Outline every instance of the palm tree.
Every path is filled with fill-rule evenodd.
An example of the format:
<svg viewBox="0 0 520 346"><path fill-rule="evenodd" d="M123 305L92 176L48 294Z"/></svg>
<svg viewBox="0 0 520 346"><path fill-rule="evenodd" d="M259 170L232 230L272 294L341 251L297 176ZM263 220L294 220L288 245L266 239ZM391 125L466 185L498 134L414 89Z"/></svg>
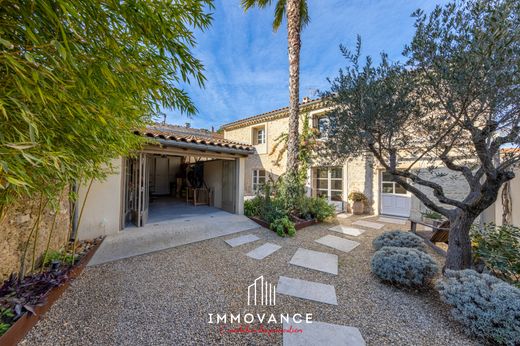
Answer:
<svg viewBox="0 0 520 346"><path fill-rule="evenodd" d="M289 128L287 144L287 171L296 174L298 170L298 145L299 137L298 133L299 121L299 65L301 43L300 36L300 32L303 27L309 23L308 5L306 0L278 0L276 3L273 24L273 30L277 31L281 25L284 15L287 15L288 42L289 70L289 93L290 97L289 106ZM261 9L271 5L272 0L242 0L242 7L246 11L252 7L257 6Z"/></svg>

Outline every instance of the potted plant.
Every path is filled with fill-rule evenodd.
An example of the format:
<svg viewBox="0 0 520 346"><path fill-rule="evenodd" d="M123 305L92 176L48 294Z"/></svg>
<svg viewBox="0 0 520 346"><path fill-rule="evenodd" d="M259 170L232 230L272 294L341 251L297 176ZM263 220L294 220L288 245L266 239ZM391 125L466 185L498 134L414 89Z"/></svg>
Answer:
<svg viewBox="0 0 520 346"><path fill-rule="evenodd" d="M352 201L352 211L354 215L360 215L364 213L365 205L367 201L367 198L363 193L359 192L352 192L348 195L348 199Z"/></svg>

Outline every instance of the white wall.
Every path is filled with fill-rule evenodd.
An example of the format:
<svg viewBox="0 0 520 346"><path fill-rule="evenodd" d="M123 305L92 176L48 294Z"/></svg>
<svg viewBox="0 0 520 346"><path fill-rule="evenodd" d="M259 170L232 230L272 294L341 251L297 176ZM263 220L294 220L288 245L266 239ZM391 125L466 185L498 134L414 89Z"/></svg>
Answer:
<svg viewBox="0 0 520 346"><path fill-rule="evenodd" d="M223 161L219 160L204 162L204 180L208 186L211 190L213 195L212 198L212 206L218 208L222 208L222 162Z"/></svg>
<svg viewBox="0 0 520 346"><path fill-rule="evenodd" d="M515 226L520 227L520 168L515 170L516 175L514 179L510 181L511 200L512 208L511 207L512 214L511 224ZM495 223L498 225L502 225L502 214L503 210L501 197L503 188L501 188L498 195L495 205Z"/></svg>
<svg viewBox="0 0 520 346"><path fill-rule="evenodd" d="M121 170L122 164L122 158L112 160L112 164L115 172L107 177L104 181L94 181L86 201L85 197L88 186L81 186L79 190L78 209L78 216L84 201L85 203L83 214L79 226L78 233L79 239L91 239L99 236L113 234L117 233L120 229L120 224L121 220L120 216L122 199L122 174Z"/></svg>

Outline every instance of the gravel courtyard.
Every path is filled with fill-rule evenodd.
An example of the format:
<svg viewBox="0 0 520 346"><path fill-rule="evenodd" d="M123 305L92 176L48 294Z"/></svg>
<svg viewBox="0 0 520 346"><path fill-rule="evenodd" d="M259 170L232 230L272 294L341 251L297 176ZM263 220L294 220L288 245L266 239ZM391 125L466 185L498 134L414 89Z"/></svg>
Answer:
<svg viewBox="0 0 520 346"><path fill-rule="evenodd" d="M282 335L221 333L219 325L208 324L208 313L238 313L253 312L281 314L311 313L314 321L357 327L368 345L475 345L479 342L467 337L460 326L450 318L449 309L440 302L436 291L432 289L420 292L402 290L381 283L371 274L369 266L372 251L371 240L385 230L404 229L408 226L388 224L381 230L369 229L357 238L328 231L333 224L324 223L299 230L294 238L280 238L274 232L264 229L236 234L87 268L24 340L23 345L198 345L207 344L252 345L282 345ZM336 290L338 305L329 305L280 294L276 295L276 307L247 307L247 287L262 274L269 283L276 284L280 275L333 285ZM339 255L339 271L337 276L288 264L298 247ZM347 254L314 242L318 238L330 234L357 241L362 244ZM280 245L281 249L261 261L250 258L244 255L266 241ZM261 240L232 248L224 241L245 234L256 234ZM346 219L338 219L335 224L349 225L357 219L353 216ZM374 222L378 217L365 218Z"/></svg>

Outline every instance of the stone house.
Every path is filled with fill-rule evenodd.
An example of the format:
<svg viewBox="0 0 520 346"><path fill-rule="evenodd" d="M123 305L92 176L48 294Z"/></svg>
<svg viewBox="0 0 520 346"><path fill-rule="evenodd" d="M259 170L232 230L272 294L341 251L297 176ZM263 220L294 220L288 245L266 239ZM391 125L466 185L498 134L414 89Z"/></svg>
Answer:
<svg viewBox="0 0 520 346"><path fill-rule="evenodd" d="M404 217L420 218L427 209L417 198L392 181L371 155L366 155L336 162L314 162L308 172L307 190L309 195L316 196L324 196L340 210L350 211L350 206L347 198L350 193L355 191L364 193L368 199L365 212L372 214L380 214ZM288 107L285 107L239 120L223 125L224 138L249 144L255 147L255 153L246 159L245 164L244 192L246 197L253 196L259 185L270 177L275 179L285 172L286 158L284 154L279 166L274 164L277 153L272 153L272 149L280 135L288 132ZM426 170L427 162L419 162L417 168L420 175L426 178L431 178L445 186L449 196L455 198L460 198L466 194L468 187L465 179L454 179L449 175L438 174L428 177L431 173ZM327 120L327 107L321 99L314 99L304 98L300 106L300 113L308 117L309 124L319 130ZM426 188L422 188L428 194L432 193ZM442 168L436 172L442 172ZM302 125L300 121L300 131Z"/></svg>

